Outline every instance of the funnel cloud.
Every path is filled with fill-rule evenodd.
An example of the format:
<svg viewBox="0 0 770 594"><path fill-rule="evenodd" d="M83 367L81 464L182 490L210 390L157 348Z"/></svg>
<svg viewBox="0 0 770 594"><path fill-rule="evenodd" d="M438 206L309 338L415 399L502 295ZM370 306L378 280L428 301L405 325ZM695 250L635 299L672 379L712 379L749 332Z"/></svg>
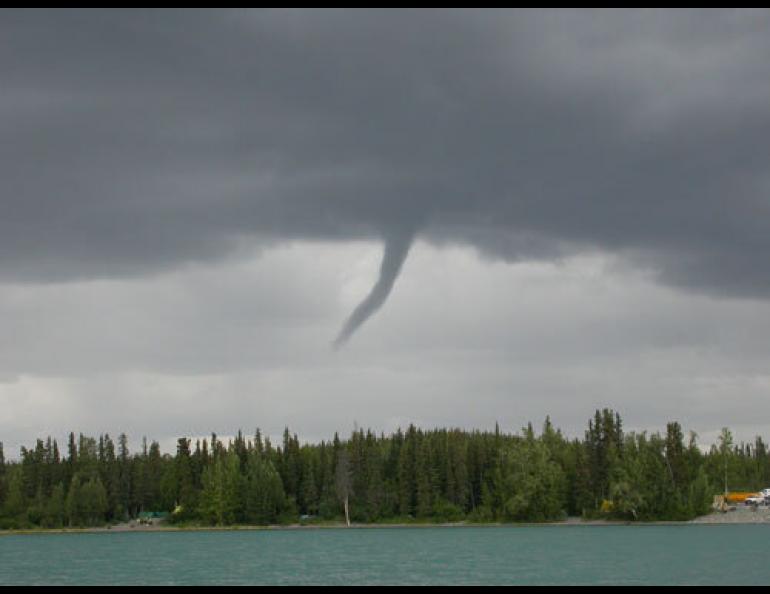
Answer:
<svg viewBox="0 0 770 594"><path fill-rule="evenodd" d="M345 345L360 326L382 307L391 292L407 256L414 237L414 232L403 232L401 233L393 234L385 238L381 265L378 280L363 301L356 307L347 320L333 343L335 349Z"/></svg>

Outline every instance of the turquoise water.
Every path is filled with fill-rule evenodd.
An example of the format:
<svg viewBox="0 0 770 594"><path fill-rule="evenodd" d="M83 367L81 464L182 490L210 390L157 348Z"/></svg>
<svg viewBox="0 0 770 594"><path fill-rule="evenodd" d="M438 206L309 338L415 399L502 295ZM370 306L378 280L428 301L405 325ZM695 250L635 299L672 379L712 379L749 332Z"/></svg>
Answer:
<svg viewBox="0 0 770 594"><path fill-rule="evenodd" d="M267 531L63 534L37 534L0 537L0 584L520 584L770 584L768 553L770 525L687 526L597 526L341 529Z"/></svg>

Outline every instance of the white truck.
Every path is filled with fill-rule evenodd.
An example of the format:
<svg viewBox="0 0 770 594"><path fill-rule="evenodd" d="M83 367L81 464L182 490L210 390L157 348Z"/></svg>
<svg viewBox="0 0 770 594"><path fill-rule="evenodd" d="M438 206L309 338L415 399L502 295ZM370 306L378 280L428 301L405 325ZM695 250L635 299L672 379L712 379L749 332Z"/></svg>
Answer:
<svg viewBox="0 0 770 594"><path fill-rule="evenodd" d="M745 499L745 505L765 505L770 504L770 487L762 490L755 495Z"/></svg>

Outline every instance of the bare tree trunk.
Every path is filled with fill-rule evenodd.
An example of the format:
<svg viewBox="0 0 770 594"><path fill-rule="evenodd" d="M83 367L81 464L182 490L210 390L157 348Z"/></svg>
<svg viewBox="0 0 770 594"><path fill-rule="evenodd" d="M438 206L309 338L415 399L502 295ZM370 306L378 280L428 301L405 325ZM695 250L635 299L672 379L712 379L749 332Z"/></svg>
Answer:
<svg viewBox="0 0 770 594"><path fill-rule="evenodd" d="M344 503L345 518L347 526L350 527L349 509L349 497L352 490L348 455L346 450L342 449L338 455L337 461L335 482L338 499Z"/></svg>

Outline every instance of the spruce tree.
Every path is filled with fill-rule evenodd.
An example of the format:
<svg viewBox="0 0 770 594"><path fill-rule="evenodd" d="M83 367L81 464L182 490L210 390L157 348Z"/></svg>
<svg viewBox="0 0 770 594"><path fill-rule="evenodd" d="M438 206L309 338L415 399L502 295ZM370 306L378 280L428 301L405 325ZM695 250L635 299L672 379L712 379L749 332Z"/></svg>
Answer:
<svg viewBox="0 0 770 594"><path fill-rule="evenodd" d="M7 492L2 506L0 516L3 520L3 526L7 528L23 528L26 524L26 513L28 501L24 494L23 483L21 468L18 465L7 474Z"/></svg>
<svg viewBox="0 0 770 594"><path fill-rule="evenodd" d="M0 508L1 510L5 498L6 488L5 484L6 474L6 467L4 454L3 449L3 443L4 442L0 441Z"/></svg>

